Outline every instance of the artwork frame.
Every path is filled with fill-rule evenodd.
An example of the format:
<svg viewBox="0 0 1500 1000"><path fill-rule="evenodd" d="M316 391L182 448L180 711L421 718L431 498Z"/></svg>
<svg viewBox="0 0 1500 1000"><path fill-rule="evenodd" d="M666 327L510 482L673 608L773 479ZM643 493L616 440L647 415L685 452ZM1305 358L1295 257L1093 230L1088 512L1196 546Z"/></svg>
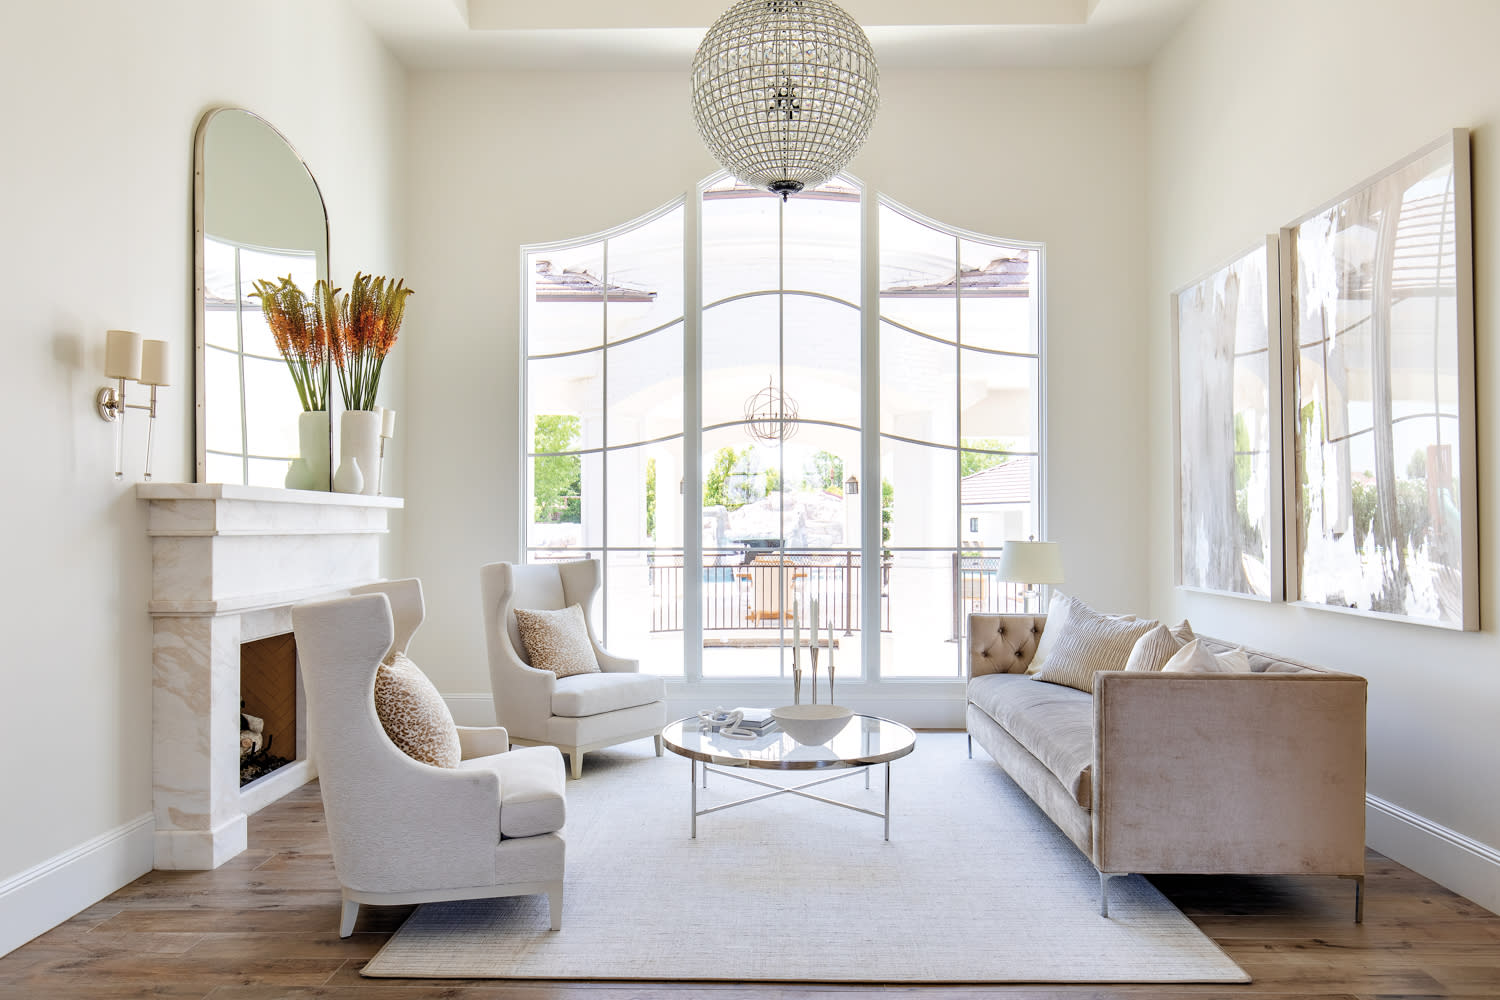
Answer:
<svg viewBox="0 0 1500 1000"><path fill-rule="evenodd" d="M1171 295L1175 509L1175 584L1180 588L1268 602L1284 600L1282 479L1284 460L1278 237L1273 235Z"/></svg>
<svg viewBox="0 0 1500 1000"><path fill-rule="evenodd" d="M1287 599L1302 606L1463 631L1479 628L1479 579L1471 181L1468 130L1455 129L1280 230L1285 423L1292 441L1285 481Z"/></svg>

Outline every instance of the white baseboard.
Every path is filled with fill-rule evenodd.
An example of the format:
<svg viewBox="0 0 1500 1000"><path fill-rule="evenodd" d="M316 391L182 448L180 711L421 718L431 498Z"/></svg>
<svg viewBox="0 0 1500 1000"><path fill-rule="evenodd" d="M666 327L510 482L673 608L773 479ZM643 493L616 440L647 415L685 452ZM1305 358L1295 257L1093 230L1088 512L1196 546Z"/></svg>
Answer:
<svg viewBox="0 0 1500 1000"><path fill-rule="evenodd" d="M68 919L152 869L154 846L154 817L148 813L0 882L0 957Z"/></svg>
<svg viewBox="0 0 1500 1000"><path fill-rule="evenodd" d="M1379 797L1367 794L1367 843L1376 851L1492 911L1500 914L1500 850L1473 839Z"/></svg>

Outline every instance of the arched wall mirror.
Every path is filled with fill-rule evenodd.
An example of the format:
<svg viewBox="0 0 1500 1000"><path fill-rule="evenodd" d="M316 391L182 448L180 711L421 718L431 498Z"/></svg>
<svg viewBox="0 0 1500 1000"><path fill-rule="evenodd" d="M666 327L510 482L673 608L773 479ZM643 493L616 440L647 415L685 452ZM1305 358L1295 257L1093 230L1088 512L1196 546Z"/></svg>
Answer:
<svg viewBox="0 0 1500 1000"><path fill-rule="evenodd" d="M299 455L298 418L302 408L294 383L265 322L258 299L250 297L257 279L275 280L290 274L309 296L317 279L328 276L328 226L324 202L312 174L284 137L265 120L245 110L228 108L206 112L195 137L196 451L196 481L282 487L291 461Z"/></svg>

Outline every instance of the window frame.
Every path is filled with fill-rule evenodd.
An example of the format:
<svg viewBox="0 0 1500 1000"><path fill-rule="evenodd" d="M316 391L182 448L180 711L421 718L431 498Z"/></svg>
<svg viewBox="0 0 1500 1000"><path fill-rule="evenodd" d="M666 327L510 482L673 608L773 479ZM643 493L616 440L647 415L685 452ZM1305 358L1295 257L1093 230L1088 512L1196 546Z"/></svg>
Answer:
<svg viewBox="0 0 1500 1000"><path fill-rule="evenodd" d="M703 544L692 513L702 510L702 251L702 205L705 193L729 177L721 170L702 179L688 192L647 213L608 229L573 238L520 245L518 263L520 324L518 342L519 389L515 398L522 469L518 486L517 534L522 561L529 561L531 512L534 501L529 413L530 260L536 253L567 250L616 238L683 208L683 383L682 464L683 536L676 545L661 544L657 547L681 549L685 566L703 564ZM964 240L1030 251L1035 265L1033 283L1037 325L1035 410L1036 418L1034 501L1038 536L1045 537L1048 517L1046 458L1048 448L1047 385L1048 322L1045 243L994 236L942 223L868 187L853 174L840 176L860 191L860 456L866 482L881 482L880 365L880 209L884 207L953 238L957 249ZM879 642L864 643L860 677L840 678L839 685L867 711L903 714L921 724L923 716L941 720L966 681L965 644L957 643L958 670L950 677L895 676L882 674ZM700 702L704 688L712 688L715 698L757 703L784 683L776 678L704 678L700 658L686 654L702 644L702 574L684 573L682 620L684 659L682 675L666 675L669 698ZM861 558L861 621L880 622L882 558ZM881 552L881 489L862 489L860 553ZM956 491L954 520L957 530L954 551L962 550L964 524L961 497ZM583 549L579 553L609 550L607 516L600 545ZM960 331L955 332L954 350L964 350ZM597 350L605 353L609 345L606 331ZM932 702L928 710L907 711L922 702ZM607 454L608 446L578 451ZM607 610L602 606L600 619L607 631ZM964 452L960 426L956 454ZM963 265L955 254L955 274ZM608 600L601 586L600 604Z"/></svg>

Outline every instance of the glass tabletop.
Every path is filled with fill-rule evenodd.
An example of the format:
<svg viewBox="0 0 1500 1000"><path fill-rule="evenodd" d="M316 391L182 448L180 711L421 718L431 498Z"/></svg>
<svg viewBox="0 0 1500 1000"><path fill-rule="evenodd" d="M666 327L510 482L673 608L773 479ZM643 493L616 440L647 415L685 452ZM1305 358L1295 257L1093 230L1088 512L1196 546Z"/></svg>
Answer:
<svg viewBox="0 0 1500 1000"><path fill-rule="evenodd" d="M902 724L878 717L855 714L835 736L820 744L800 743L773 723L770 730L751 739L738 739L725 736L716 730L703 728L698 717L685 718L669 724L663 731L663 741L673 753L696 760L727 766L791 770L826 768L855 767L891 761L912 752L915 742L915 732Z"/></svg>

